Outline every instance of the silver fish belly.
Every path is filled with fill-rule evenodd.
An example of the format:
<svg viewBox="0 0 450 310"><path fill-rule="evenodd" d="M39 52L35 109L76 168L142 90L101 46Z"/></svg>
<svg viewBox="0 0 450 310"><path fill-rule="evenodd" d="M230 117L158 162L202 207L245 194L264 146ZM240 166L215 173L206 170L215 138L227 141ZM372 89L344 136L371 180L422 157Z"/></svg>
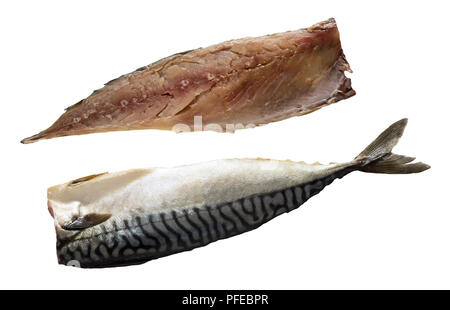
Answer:
<svg viewBox="0 0 450 310"><path fill-rule="evenodd" d="M49 188L48 193L48 207L55 220L57 236L57 251L59 263L84 267L108 267L135 264L203 246L215 241L237 235L254 229L277 216L297 208L336 179L356 170L377 173L414 173L429 169L427 165L420 163L407 164L415 158L392 154L391 150L400 137L406 124L406 119L392 125L352 161L340 164L311 165L300 162L257 159L242 159L220 160L172 168L141 169L89 176Z"/></svg>

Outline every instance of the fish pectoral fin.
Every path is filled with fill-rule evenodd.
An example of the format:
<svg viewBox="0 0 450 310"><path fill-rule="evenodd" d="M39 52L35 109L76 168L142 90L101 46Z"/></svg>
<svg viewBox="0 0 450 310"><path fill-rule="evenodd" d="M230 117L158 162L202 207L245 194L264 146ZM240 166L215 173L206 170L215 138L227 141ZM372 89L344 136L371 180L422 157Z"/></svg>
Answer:
<svg viewBox="0 0 450 310"><path fill-rule="evenodd" d="M78 216L74 217L72 221L68 224L61 227L65 230L80 230L94 226L95 226L107 220L111 217L111 214L110 214L91 213L83 216Z"/></svg>

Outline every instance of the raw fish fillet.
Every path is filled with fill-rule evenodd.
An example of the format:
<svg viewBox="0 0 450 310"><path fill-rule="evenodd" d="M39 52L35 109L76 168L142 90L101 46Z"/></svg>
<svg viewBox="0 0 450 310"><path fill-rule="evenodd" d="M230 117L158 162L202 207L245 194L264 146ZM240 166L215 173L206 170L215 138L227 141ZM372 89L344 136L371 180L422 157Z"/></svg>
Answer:
<svg viewBox="0 0 450 310"><path fill-rule="evenodd" d="M236 129L252 127L312 112L324 106L355 95L350 79L343 72L351 70L342 51L338 29L333 18L305 29L253 38L243 38L171 56L109 82L104 87L68 109L51 127L21 142L26 143L57 137L111 131L145 129L160 129L180 131L194 130L194 118L201 122L201 130L232 131Z"/></svg>

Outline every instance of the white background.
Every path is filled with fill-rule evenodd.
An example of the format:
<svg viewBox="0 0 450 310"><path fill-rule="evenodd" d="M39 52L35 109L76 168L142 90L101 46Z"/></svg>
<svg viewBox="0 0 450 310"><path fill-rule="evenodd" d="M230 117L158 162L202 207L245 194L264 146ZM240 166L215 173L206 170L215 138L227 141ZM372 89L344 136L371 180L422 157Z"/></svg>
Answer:
<svg viewBox="0 0 450 310"><path fill-rule="evenodd" d="M450 288L450 208L448 200L449 106L449 43L448 8L443 1L380 1L370 4L364 1L192 1L185 1L43 1L3 1L0 7L1 51L1 155L0 288L72 288L95 289L119 288L172 289L391 289ZM333 184L298 210L282 216L251 232L190 251L131 267L91 270L66 267L57 264L53 223L46 206L46 188L88 174L142 167L178 165L219 158L252 157L328 162L350 160L390 123L407 116L410 122L395 152L416 157L432 166L431 170L418 175L382 175L354 173ZM178 134L155 130L120 132L60 138L23 146L19 141L49 126L67 107L85 97L111 79L171 54L236 38L262 35L306 27L330 17L336 18L344 51L354 72L351 76L357 95L308 115L233 134L203 133Z"/></svg>

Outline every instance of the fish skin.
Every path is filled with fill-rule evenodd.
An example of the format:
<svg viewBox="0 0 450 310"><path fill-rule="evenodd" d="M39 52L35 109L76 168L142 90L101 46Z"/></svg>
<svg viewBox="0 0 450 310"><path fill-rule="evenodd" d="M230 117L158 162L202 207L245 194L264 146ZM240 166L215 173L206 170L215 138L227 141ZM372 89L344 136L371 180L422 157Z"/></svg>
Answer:
<svg viewBox="0 0 450 310"><path fill-rule="evenodd" d="M122 172L97 174L48 188L48 208L55 222L58 260L60 264L90 268L121 266L141 263L161 257L207 245L212 242L252 230L281 214L294 210L335 180L355 171L404 174L421 172L428 169L428 165L421 163L411 163L415 158L390 153L402 134L406 123L406 119L393 124L353 160L345 163L334 163L326 165L263 159L227 159L171 168L136 169Z"/></svg>
<svg viewBox="0 0 450 310"><path fill-rule="evenodd" d="M194 116L202 116L202 121L206 124L216 124L225 130L226 124L261 125L312 112L324 106L352 96L356 93L351 87L351 80L345 76L344 71L351 71L343 53L335 20L331 18L305 29L269 35L261 37L232 40L208 47L173 55L111 81L85 99L70 107L52 126L36 135L22 140L23 144L56 137L111 131L146 129L161 129L170 130L177 124L187 125L192 131L194 124Z"/></svg>
<svg viewBox="0 0 450 310"><path fill-rule="evenodd" d="M48 205L54 218L57 237L57 251L59 264L72 265L76 261L78 267L89 268L113 267L137 264L150 260L203 246L218 240L231 237L258 227L264 223L285 212L293 210L313 195L312 189L322 186L321 178L330 183L333 179L350 172L344 168L349 167L354 163L323 165L312 165L287 161L252 159L228 159L172 168L156 168L106 174L72 186L68 183L48 188ZM111 213L110 219L93 227L77 230L65 229L85 215ZM289 206L272 209L269 205L271 201L277 202L283 194L290 197L292 202ZM240 201L259 200L252 212L252 206L244 208Z"/></svg>

